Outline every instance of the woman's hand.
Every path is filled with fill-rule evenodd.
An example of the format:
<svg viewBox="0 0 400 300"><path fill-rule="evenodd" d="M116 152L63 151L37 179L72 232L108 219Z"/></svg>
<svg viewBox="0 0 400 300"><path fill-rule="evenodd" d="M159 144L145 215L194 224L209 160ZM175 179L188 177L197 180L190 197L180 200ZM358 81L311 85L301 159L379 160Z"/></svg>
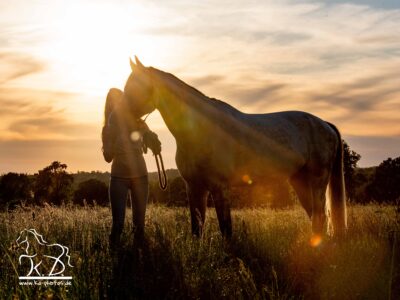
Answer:
<svg viewBox="0 0 400 300"><path fill-rule="evenodd" d="M151 149L154 155L157 155L161 153L161 143L159 139L158 138L157 134L149 130L143 133L143 139L144 149L149 148Z"/></svg>

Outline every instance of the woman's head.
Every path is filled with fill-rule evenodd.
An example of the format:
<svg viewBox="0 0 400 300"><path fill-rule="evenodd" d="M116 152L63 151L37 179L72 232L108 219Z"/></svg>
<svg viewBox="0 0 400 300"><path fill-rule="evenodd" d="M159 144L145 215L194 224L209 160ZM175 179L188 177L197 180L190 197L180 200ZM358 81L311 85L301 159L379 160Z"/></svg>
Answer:
<svg viewBox="0 0 400 300"><path fill-rule="evenodd" d="M123 91L119 89L115 88L111 88L108 93L106 99L104 113L104 124L106 125L108 121L109 117L111 113L121 101L123 97Z"/></svg>

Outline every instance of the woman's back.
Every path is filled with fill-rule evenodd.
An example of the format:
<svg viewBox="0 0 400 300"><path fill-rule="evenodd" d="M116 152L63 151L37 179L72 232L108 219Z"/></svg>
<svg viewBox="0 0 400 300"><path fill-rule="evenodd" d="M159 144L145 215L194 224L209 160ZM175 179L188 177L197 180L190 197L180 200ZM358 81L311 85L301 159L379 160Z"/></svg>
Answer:
<svg viewBox="0 0 400 300"><path fill-rule="evenodd" d="M115 110L110 115L107 126L109 127L110 133L112 140L112 146L113 158L111 170L111 175L116 177L127 178L133 178L147 175L147 168L143 157L142 144L142 137L143 125L132 118L127 117L122 110Z"/></svg>

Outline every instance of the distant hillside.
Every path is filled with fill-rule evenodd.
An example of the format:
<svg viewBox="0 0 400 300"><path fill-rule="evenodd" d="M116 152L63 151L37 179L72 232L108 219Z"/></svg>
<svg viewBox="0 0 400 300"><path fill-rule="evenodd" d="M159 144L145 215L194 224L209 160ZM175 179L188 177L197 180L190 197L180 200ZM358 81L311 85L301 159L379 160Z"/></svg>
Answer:
<svg viewBox="0 0 400 300"><path fill-rule="evenodd" d="M101 181L107 184L108 185L110 178L110 172L102 172L96 171L88 172L80 171L77 173L72 173L71 175L73 176L74 180L73 184L73 188L76 189L81 182L91 179L96 179ZM179 171L176 169L168 169L167 171L166 169L167 176L170 181L180 176ZM158 181L158 173L156 172L150 172L149 175L149 180L150 182L154 182Z"/></svg>

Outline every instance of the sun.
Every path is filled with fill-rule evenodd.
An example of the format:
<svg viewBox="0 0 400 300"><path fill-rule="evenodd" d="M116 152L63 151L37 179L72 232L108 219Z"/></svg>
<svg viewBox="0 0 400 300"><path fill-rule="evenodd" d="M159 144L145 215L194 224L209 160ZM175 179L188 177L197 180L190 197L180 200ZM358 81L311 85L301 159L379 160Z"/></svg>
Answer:
<svg viewBox="0 0 400 300"><path fill-rule="evenodd" d="M132 3L126 4L120 3L116 4L110 3L99 4L87 1L77 2L72 2L63 6L63 14L51 20L48 31L48 42L38 51L40 56L47 61L54 76L49 79L58 85L62 84L61 89L80 93L101 94L111 86L121 87L130 73L129 60L133 55L137 55L144 61L156 61L159 56L159 50L167 47L161 39L150 35L146 31L151 22L151 17L146 8Z"/></svg>
<svg viewBox="0 0 400 300"><path fill-rule="evenodd" d="M40 39L35 39L35 43L24 45L24 50L37 59L42 67L43 71L21 77L13 82L14 86L59 93L64 97L43 98L40 101L51 106L67 115L70 120L82 123L101 124L105 97L111 86L122 89L131 71L129 61L132 56L137 55L145 65L151 65L161 67L166 65L162 62L168 61L171 65L175 65L175 61L165 59L180 48L179 41L175 41L175 37L158 34L154 28L163 27L161 14L144 1L100 2L88 0L68 1L55 2L45 7L41 6L35 7L32 11L29 29L40 35Z"/></svg>

